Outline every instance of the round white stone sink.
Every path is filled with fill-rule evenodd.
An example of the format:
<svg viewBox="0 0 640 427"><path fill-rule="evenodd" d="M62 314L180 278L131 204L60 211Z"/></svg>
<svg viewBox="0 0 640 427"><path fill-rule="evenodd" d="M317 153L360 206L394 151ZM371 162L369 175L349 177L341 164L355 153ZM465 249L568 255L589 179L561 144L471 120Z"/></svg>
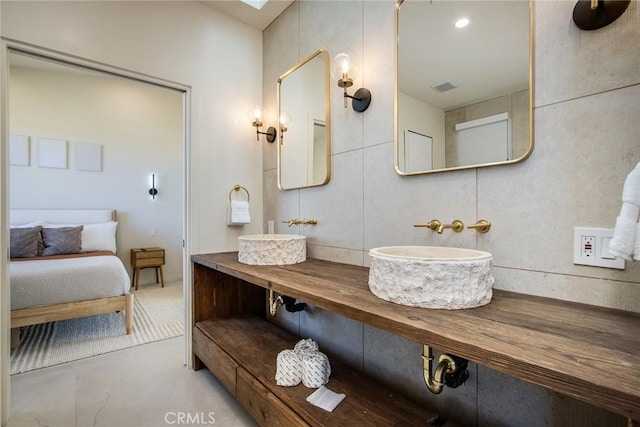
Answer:
<svg viewBox="0 0 640 427"><path fill-rule="evenodd" d="M239 248L238 253L238 262L251 265L286 265L300 263L306 261L306 236L286 234L258 234L256 235L247 235L238 237Z"/></svg>
<svg viewBox="0 0 640 427"><path fill-rule="evenodd" d="M426 308L445 309L460 309L477 307L487 304L491 301L494 280L492 272L492 255L487 252L463 248L420 246L395 246L370 249L369 288L373 294L382 299L402 305Z"/></svg>

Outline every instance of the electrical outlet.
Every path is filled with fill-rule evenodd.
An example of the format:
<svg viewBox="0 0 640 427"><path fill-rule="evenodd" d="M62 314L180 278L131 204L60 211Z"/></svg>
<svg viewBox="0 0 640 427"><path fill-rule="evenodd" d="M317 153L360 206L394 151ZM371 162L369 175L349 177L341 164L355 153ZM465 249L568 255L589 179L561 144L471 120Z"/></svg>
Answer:
<svg viewBox="0 0 640 427"><path fill-rule="evenodd" d="M589 236L581 235L581 256L586 258L590 258L594 257L594 248L596 240L595 236Z"/></svg>
<svg viewBox="0 0 640 427"><path fill-rule="evenodd" d="M624 259L618 258L609 252L609 244L613 235L613 229L591 228L584 228L576 227L574 230L574 264L595 266L618 269L625 269L625 264Z"/></svg>

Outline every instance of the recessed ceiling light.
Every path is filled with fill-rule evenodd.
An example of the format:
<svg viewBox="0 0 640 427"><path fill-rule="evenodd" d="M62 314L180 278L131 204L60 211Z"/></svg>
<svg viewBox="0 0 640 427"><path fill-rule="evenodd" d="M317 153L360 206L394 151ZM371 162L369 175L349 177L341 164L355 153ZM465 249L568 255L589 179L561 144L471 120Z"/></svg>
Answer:
<svg viewBox="0 0 640 427"><path fill-rule="evenodd" d="M266 4L268 0L240 0L244 3L258 10L259 10Z"/></svg>
<svg viewBox="0 0 640 427"><path fill-rule="evenodd" d="M465 18L460 18L462 19L457 20L455 24L455 27L458 28L463 28L469 25L470 22L469 19Z"/></svg>

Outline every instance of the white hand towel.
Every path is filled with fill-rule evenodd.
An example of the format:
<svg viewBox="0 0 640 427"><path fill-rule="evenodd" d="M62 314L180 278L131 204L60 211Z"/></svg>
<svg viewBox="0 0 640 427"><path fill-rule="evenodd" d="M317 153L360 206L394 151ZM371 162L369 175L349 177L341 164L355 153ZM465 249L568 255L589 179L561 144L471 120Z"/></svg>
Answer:
<svg viewBox="0 0 640 427"><path fill-rule="evenodd" d="M302 380L302 361L298 353L292 350L283 350L277 355L276 380L276 384L280 386L297 386Z"/></svg>
<svg viewBox="0 0 640 427"><path fill-rule="evenodd" d="M318 388L328 383L331 372L330 364L327 356L319 351L310 351L302 353L302 384L309 388Z"/></svg>
<svg viewBox="0 0 640 427"><path fill-rule="evenodd" d="M628 175L626 179L623 187L622 200L624 202L632 203L636 205L640 205L640 161L636 166Z"/></svg>
<svg viewBox="0 0 640 427"><path fill-rule="evenodd" d="M637 245L636 231L640 209L640 161L633 170L627 176L623 187L622 198L623 204L619 215L616 220L616 225L614 230L614 234L609 246L610 252L616 256L627 260L631 260L634 254L634 249ZM635 251L638 252L640 258L640 251Z"/></svg>
<svg viewBox="0 0 640 427"><path fill-rule="evenodd" d="M240 225L249 224L251 221L249 209L249 203L246 201L238 201L234 200L230 202L228 213L228 225Z"/></svg>
<svg viewBox="0 0 640 427"><path fill-rule="evenodd" d="M640 223L636 225L635 239L635 243L633 259L637 261L640 261Z"/></svg>
<svg viewBox="0 0 640 427"><path fill-rule="evenodd" d="M632 220L626 217L618 216L617 218L613 237L609 244L609 251L617 257L627 260L631 260L634 252L634 247L639 243L636 238L637 221Z"/></svg>
<svg viewBox="0 0 640 427"><path fill-rule="evenodd" d="M341 393L336 393L330 390L324 386L319 388L306 398L308 402L329 412L332 412L338 404L342 402L346 395Z"/></svg>

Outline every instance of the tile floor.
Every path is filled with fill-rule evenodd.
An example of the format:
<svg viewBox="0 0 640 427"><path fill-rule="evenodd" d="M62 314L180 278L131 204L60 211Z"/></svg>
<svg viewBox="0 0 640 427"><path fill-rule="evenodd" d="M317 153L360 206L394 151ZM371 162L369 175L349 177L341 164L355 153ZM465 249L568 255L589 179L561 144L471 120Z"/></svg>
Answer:
<svg viewBox="0 0 640 427"><path fill-rule="evenodd" d="M256 426L252 419L226 390L207 370L193 371L183 366L184 337L178 337L18 375L11 376L11 412L8 427L46 426L53 427L78 427L91 426L102 427L212 425L226 427Z"/></svg>

